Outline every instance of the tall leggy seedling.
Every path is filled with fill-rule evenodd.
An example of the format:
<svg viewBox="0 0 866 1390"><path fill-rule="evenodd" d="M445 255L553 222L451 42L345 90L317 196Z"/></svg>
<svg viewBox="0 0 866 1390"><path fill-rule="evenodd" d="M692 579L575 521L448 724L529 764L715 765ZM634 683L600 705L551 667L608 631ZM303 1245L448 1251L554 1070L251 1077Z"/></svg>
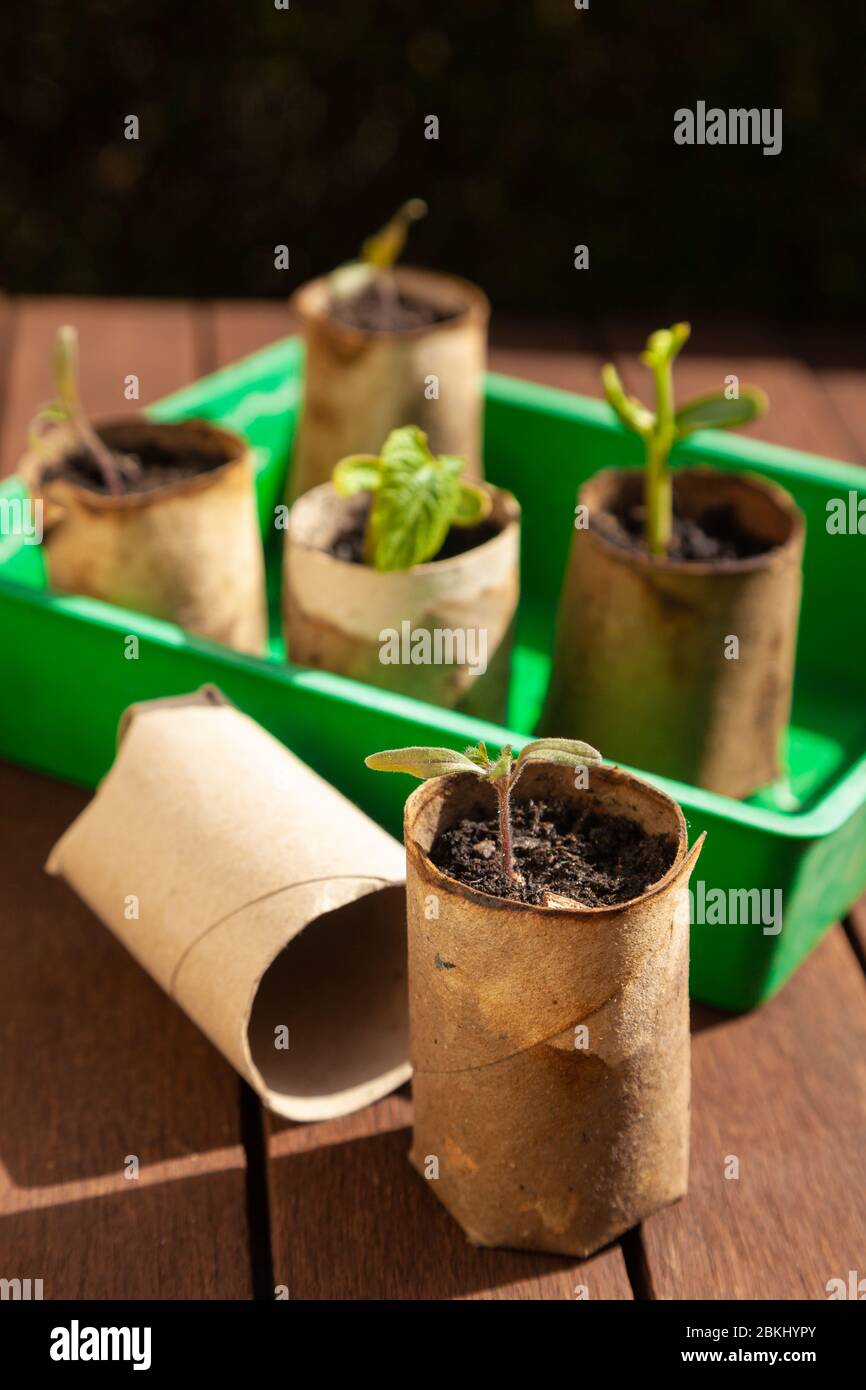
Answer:
<svg viewBox="0 0 866 1390"><path fill-rule="evenodd" d="M602 377L606 397L623 424L642 439L645 449L645 544L650 553L657 556L666 556L670 544L673 512L669 457L674 445L696 430L712 428L732 428L745 424L766 411L768 403L765 393L757 387L741 386L737 395L729 397L725 392L712 392L675 408L673 387L673 362L690 336L690 324L682 322L650 334L640 360L652 371L655 385L656 410L648 409L637 397L627 394L615 366L609 363L603 368Z"/></svg>
<svg viewBox="0 0 866 1390"><path fill-rule="evenodd" d="M114 455L101 440L88 419L81 401L78 384L78 339L76 329L69 324L59 328L56 335L53 354L53 372L56 394L55 400L40 409L30 427L30 444L37 452L42 448L42 434L56 425L64 425L70 430L77 448L90 459L97 469L108 492L116 496L123 492L120 468L124 460Z"/></svg>

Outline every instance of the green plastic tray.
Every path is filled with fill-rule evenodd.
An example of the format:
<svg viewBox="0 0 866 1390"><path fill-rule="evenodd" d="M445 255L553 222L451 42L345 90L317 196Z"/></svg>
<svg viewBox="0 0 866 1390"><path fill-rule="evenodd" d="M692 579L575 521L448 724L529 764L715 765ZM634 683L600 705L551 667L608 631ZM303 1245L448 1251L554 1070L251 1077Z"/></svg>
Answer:
<svg viewBox="0 0 866 1390"><path fill-rule="evenodd" d="M273 619L270 658L247 658L165 623L88 599L54 595L45 586L41 549L12 534L0 539L0 755L92 787L111 764L118 716L131 701L184 692L210 680L398 837L410 778L377 776L362 765L366 752L407 743L524 742L535 726L547 678L558 594L569 545L577 486L600 467L638 462L639 443L621 433L604 403L494 375L487 381L486 458L488 477L518 494L524 513L523 582L507 730L338 677L284 665L277 610L280 539L271 520L281 498L301 393L302 349L287 339L161 402L151 413L164 420L204 414L245 432L255 449L260 516L266 544ZM805 578L787 780L741 803L663 778L649 777L682 804L693 835L709 834L692 885L711 906L725 894L722 921L695 921L692 936L692 994L731 1010L748 1008L771 995L866 886L866 655L862 641L863 537L826 533L826 503L831 497L866 496L866 470L734 436L702 435L681 446L679 458L765 473L791 490L808 519ZM768 933L756 899L742 896L754 889L782 893L783 929ZM126 635L139 636L139 659L126 660ZM0 491L9 500L23 495L14 477Z"/></svg>

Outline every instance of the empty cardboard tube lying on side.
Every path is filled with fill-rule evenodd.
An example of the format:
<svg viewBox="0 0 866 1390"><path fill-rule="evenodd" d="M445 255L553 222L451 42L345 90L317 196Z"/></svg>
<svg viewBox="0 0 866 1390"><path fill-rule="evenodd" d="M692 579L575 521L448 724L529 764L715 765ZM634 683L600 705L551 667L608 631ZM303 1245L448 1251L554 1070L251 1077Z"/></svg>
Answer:
<svg viewBox="0 0 866 1390"><path fill-rule="evenodd" d="M257 724L232 706L211 686L190 696L133 705L122 716L116 760L90 803L53 848L46 869L64 878L275 1112L295 1120L318 1120L352 1112L402 1084L408 1077L404 857L399 844Z"/></svg>

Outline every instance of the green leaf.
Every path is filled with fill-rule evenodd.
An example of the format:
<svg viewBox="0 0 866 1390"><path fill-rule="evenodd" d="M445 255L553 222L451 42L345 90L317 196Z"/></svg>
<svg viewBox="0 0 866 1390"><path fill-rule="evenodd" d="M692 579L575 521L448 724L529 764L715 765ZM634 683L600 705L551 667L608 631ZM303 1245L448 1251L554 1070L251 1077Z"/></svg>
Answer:
<svg viewBox="0 0 866 1390"><path fill-rule="evenodd" d="M486 768L490 766L490 762L485 743L482 741L476 745L467 747L464 751L464 755L479 767Z"/></svg>
<svg viewBox="0 0 866 1390"><path fill-rule="evenodd" d="M369 521L367 552L375 568L381 571L404 570L433 558L445 540L456 504L458 488L457 480L432 466L417 470L403 464L397 464L386 470L374 499Z"/></svg>
<svg viewBox="0 0 866 1390"><path fill-rule="evenodd" d="M670 331L673 339L673 354L677 355L688 340L691 333L691 326L689 322L682 321L673 325Z"/></svg>
<svg viewBox="0 0 866 1390"><path fill-rule="evenodd" d="M379 571L403 570L433 558L444 542L457 508L461 485L454 458L446 457L444 464L430 453L425 433L413 425L392 431L382 448L382 474L371 511L365 543L366 558Z"/></svg>
<svg viewBox="0 0 866 1390"><path fill-rule="evenodd" d="M492 498L485 489L466 482L461 481L458 492L455 512L451 519L451 524L460 527L474 527L488 518L492 510Z"/></svg>
<svg viewBox="0 0 866 1390"><path fill-rule="evenodd" d="M699 429L720 428L734 428L749 422L765 412L768 406L766 394L758 388L746 386L741 389L738 399L729 399L722 393L710 393L686 403L674 413L678 437L682 438Z"/></svg>
<svg viewBox="0 0 866 1390"><path fill-rule="evenodd" d="M491 766L487 774L489 780L494 781L504 779L510 774L512 766L512 749L511 745L506 745L502 750L499 756Z"/></svg>
<svg viewBox="0 0 866 1390"><path fill-rule="evenodd" d="M409 228L412 223L426 216L428 208L425 202L419 198L413 198L405 202L385 226L365 240L361 249L361 261L379 269L390 269L396 263L404 248Z"/></svg>
<svg viewBox="0 0 866 1390"><path fill-rule="evenodd" d="M581 741L550 738L532 741L523 748L518 757L517 764L518 768L530 762L545 762L560 765L577 766L582 765L589 766L602 763L602 756L593 746Z"/></svg>
<svg viewBox="0 0 866 1390"><path fill-rule="evenodd" d="M340 461L333 472L333 484L339 495L349 496L365 490L375 493L364 540L365 561L380 571L404 570L433 558L440 549L452 524L472 526L489 514L493 504L488 492L461 481L460 474L465 465L463 458L450 455L434 457L429 448L426 434L413 424L393 430L384 443L380 457L355 454Z"/></svg>
<svg viewBox="0 0 866 1390"><path fill-rule="evenodd" d="M352 455L344 458L337 464L332 477L333 484L337 493L342 496L351 496L364 491L375 491L381 482L382 466L380 458L374 455Z"/></svg>
<svg viewBox="0 0 866 1390"><path fill-rule="evenodd" d="M418 426L408 425L391 431L382 447L381 456L384 464L401 463L410 463L419 467L431 461L433 457L429 449L427 435Z"/></svg>
<svg viewBox="0 0 866 1390"><path fill-rule="evenodd" d="M448 472L456 476L461 474L465 466L465 461L462 457L450 455L440 455L436 457L437 463Z"/></svg>
<svg viewBox="0 0 866 1390"><path fill-rule="evenodd" d="M364 763L373 770L407 773L422 780L448 774L470 772L477 776L485 776L480 768L466 756L449 748L411 746L400 749L387 750L367 756Z"/></svg>
<svg viewBox="0 0 866 1390"><path fill-rule="evenodd" d="M626 394L623 384L613 363L607 363L602 370L602 380L606 398L625 427L645 438L653 429L655 422L655 416L638 398Z"/></svg>
<svg viewBox="0 0 866 1390"><path fill-rule="evenodd" d="M59 403L72 421L80 412L80 404L78 392L78 337L76 327L69 325L62 325L57 331L54 347L54 375Z"/></svg>
<svg viewBox="0 0 866 1390"><path fill-rule="evenodd" d="M650 367L672 362L684 346L690 335L690 325L686 322L680 322L667 329L660 329L651 334L647 340L645 349L640 356L642 362Z"/></svg>

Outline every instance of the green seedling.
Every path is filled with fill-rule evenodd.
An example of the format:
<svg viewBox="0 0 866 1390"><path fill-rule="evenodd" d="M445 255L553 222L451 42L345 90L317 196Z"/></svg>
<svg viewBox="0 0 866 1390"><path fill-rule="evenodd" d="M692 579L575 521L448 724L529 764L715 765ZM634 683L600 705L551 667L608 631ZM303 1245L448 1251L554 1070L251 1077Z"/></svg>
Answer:
<svg viewBox="0 0 866 1390"><path fill-rule="evenodd" d="M368 283L390 279L390 274L403 251L410 226L427 215L427 205L422 199L415 198L405 201L386 225L363 241L358 259L339 266L329 277L331 292L334 299L345 298L360 292Z"/></svg>
<svg viewBox="0 0 866 1390"><path fill-rule="evenodd" d="M378 455L352 455L341 460L334 469L333 484L339 496L350 496L367 491L374 494L364 537L364 561L380 571L402 570L434 558L452 526L473 527L488 517L492 504L489 493L460 477L466 462L460 457L447 455L435 456L429 450L426 433L412 424L392 431Z"/></svg>
<svg viewBox="0 0 866 1390"><path fill-rule="evenodd" d="M497 793L502 872L508 882L515 878L510 809L511 795L525 767L532 763L544 763L572 767L598 765L601 761L601 754L589 745L580 741L550 738L533 741L526 745L515 759L510 745L505 746L496 758L491 758L483 741L461 753L442 747L409 747L372 754L365 759L366 765L375 770L407 773L422 780L449 774L469 774L490 784Z"/></svg>
<svg viewBox="0 0 866 1390"><path fill-rule="evenodd" d="M669 457L674 445L697 429L732 428L746 424L766 411L768 403L765 393L757 387L742 386L737 396L729 398L724 392L708 393L675 409L672 372L673 362L690 336L690 324L682 322L650 334L640 360L653 372L656 395L656 408L653 412L636 397L627 394L614 365L609 363L603 368L602 377L606 397L623 424L642 439L646 453L645 490L645 545L654 556L666 556L670 544L673 510Z"/></svg>
<svg viewBox="0 0 866 1390"><path fill-rule="evenodd" d="M57 398L39 410L30 427L30 447L38 453L45 453L44 434L57 425L65 426L71 432L77 448L91 459L99 471L108 492L114 495L122 495L123 489L119 460L100 439L89 421L81 402L78 384L78 342L77 331L73 326L65 325L58 329L55 340L53 356L53 374Z"/></svg>

